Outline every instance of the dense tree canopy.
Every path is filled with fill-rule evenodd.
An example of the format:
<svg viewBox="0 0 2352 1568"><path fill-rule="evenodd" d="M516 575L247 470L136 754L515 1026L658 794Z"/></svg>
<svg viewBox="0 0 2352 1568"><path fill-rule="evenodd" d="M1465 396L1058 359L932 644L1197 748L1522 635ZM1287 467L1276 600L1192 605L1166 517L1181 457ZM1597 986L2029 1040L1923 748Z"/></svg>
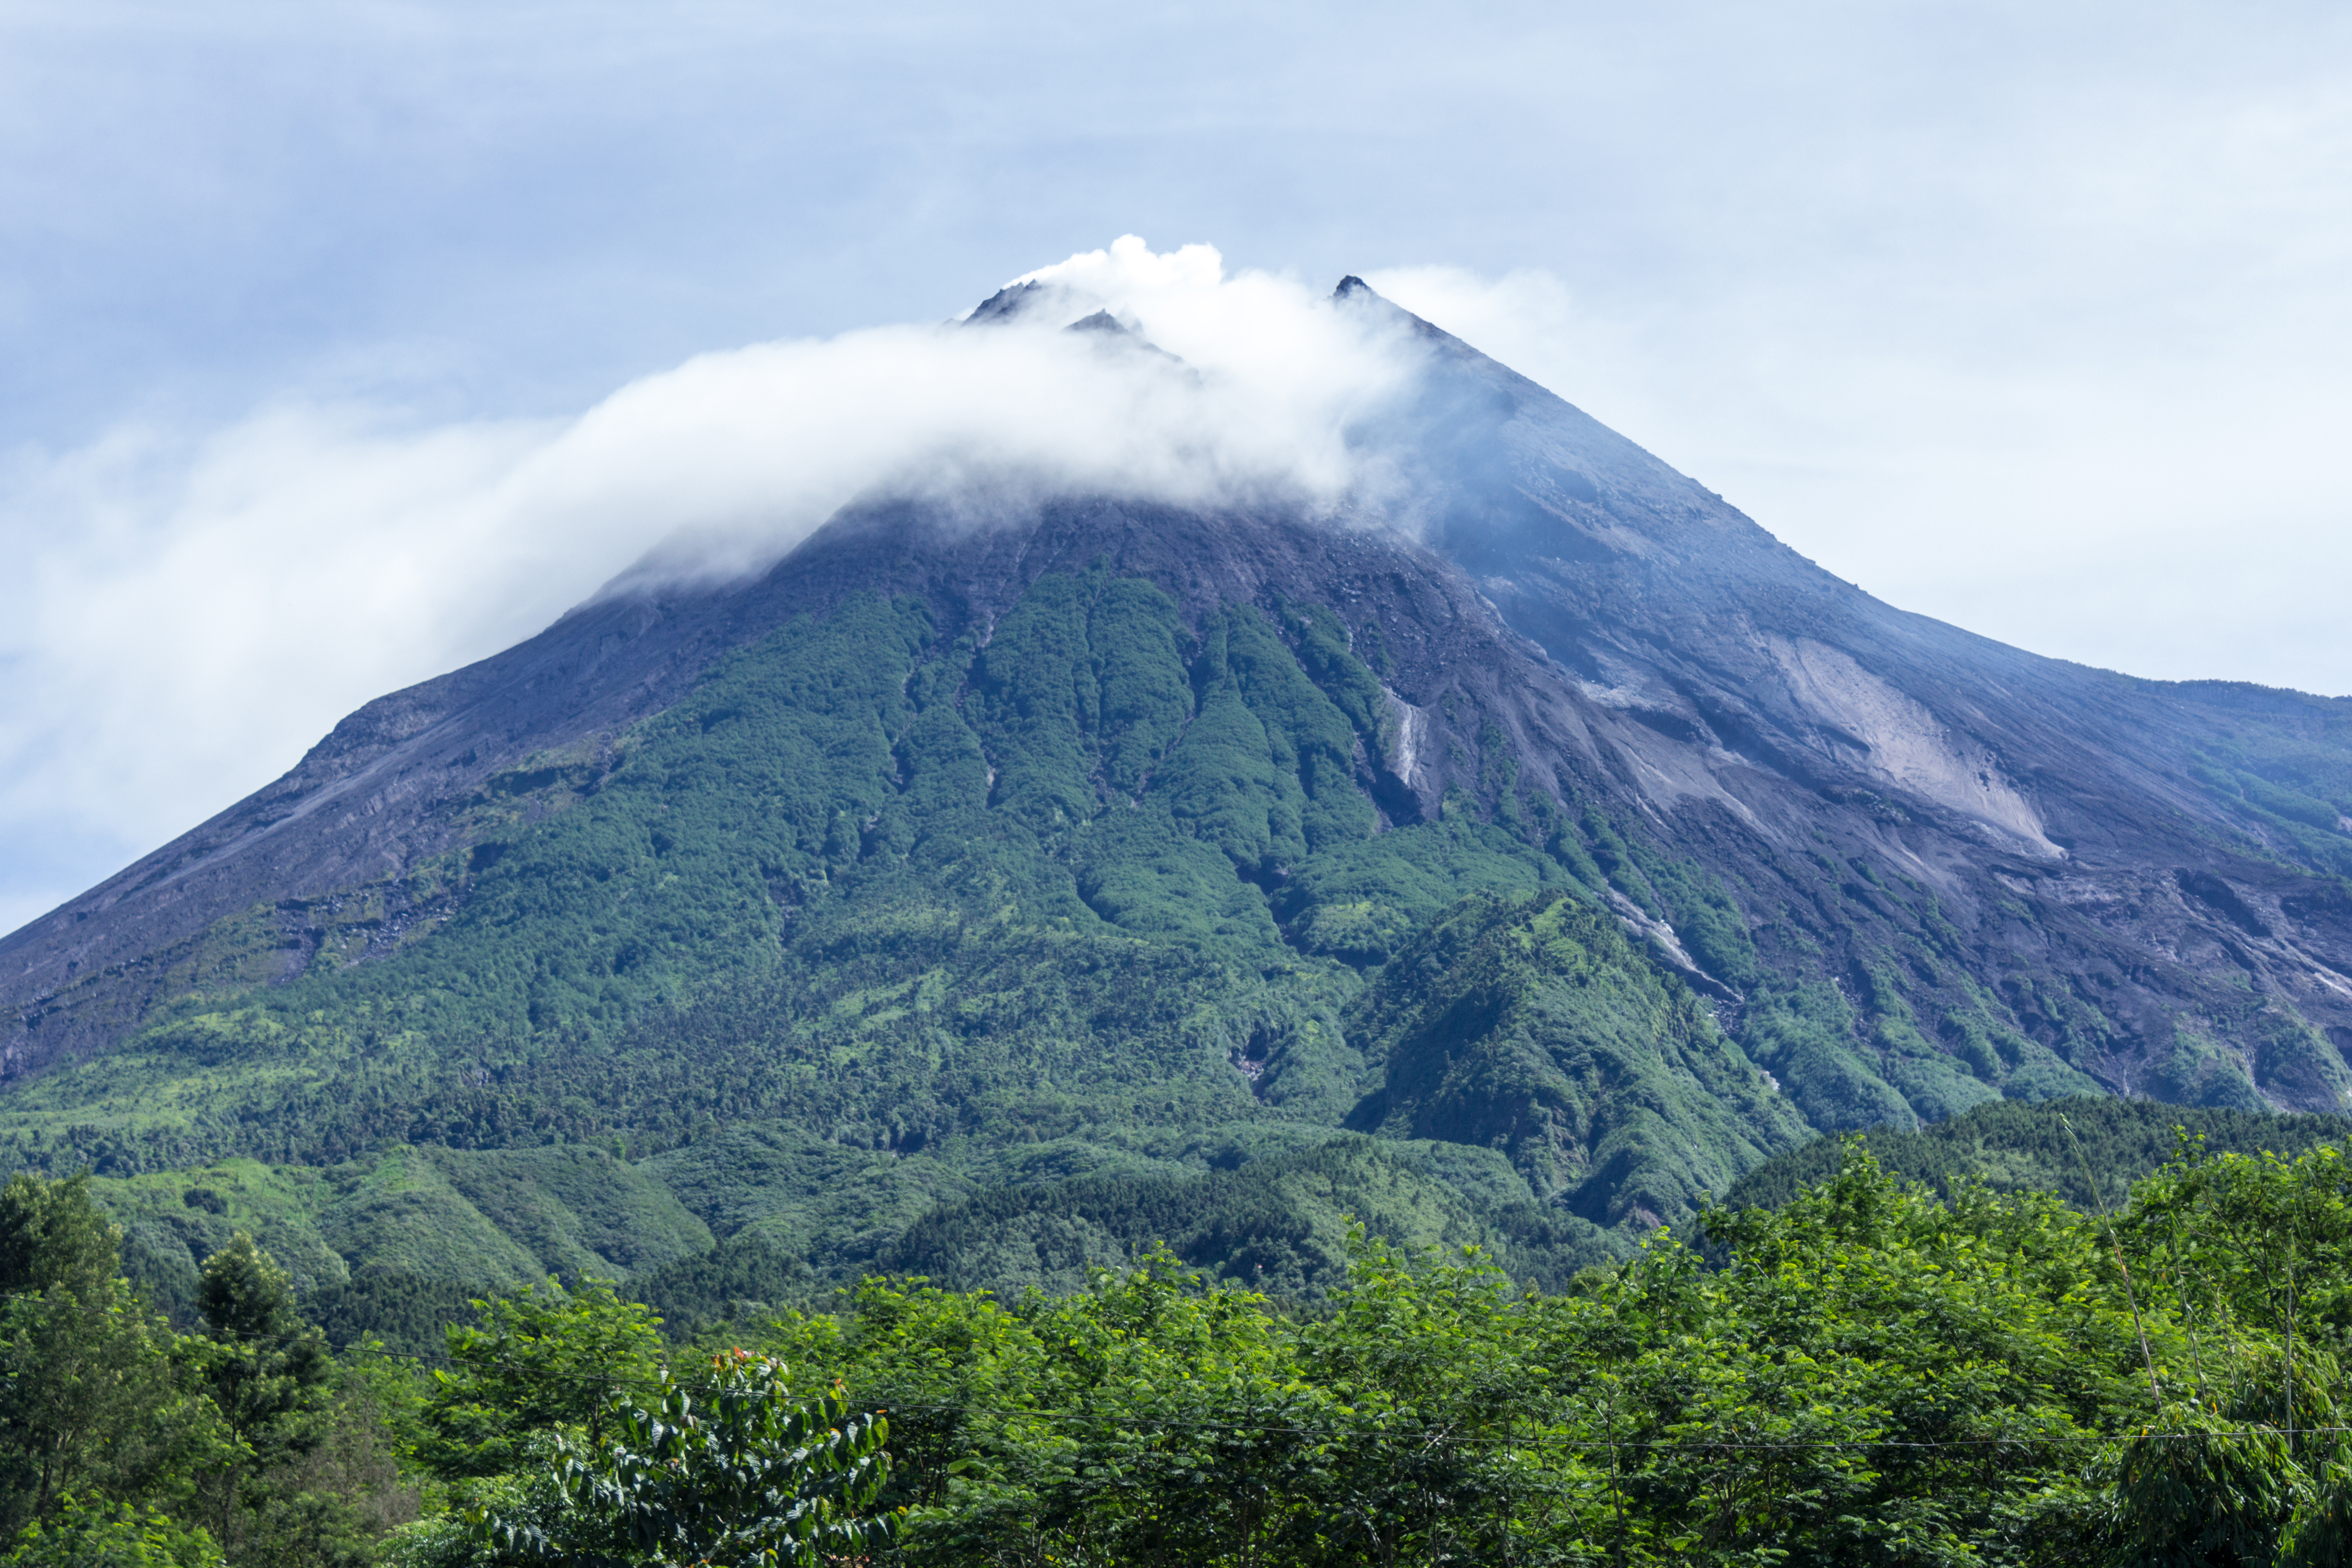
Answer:
<svg viewBox="0 0 2352 1568"><path fill-rule="evenodd" d="M0 1198L10 1277L4 1464L16 1563L463 1564L507 1562L1318 1564L1663 1563L2310 1564L2342 1561L2351 1511L2352 1165L2334 1144L2294 1155L2210 1154L2185 1136L2173 1161L2136 1185L2114 1214L2043 1193L1903 1182L1854 1141L1837 1169L1778 1208L1713 1209L1692 1238L1660 1230L1634 1255L1546 1292L1520 1285L1475 1247L1400 1249L1358 1228L1341 1281L1318 1299L1284 1301L1203 1278L1164 1249L1065 1293L1003 1297L878 1276L822 1310L756 1308L675 1340L647 1309L593 1281L541 1281L478 1301L433 1371L368 1343L331 1356L268 1253L240 1236L205 1263L196 1333L176 1335L113 1270L114 1234L77 1182L19 1177Z"/></svg>

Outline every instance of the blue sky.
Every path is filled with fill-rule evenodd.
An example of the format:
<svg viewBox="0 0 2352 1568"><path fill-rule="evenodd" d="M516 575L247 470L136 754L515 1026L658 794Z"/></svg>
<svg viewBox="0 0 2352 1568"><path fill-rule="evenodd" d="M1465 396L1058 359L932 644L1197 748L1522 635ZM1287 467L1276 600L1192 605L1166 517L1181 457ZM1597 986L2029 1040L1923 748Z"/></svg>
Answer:
<svg viewBox="0 0 2352 1568"><path fill-rule="evenodd" d="M282 771L349 706L528 634L550 614L542 595L452 587L537 567L482 562L451 517L520 451L613 393L703 352L952 316L1007 278L1132 233L1320 287L1353 270L1546 382L1880 596L2045 653L2158 676L2219 675L2352 693L2351 495L2352 13L2322 4L1917 4L1403 5L117 5L16 0L0 7L0 551L18 609L0 634L0 928L12 927ZM603 535L566 555L583 581L640 541ZM377 549L401 561L348 591Z"/></svg>

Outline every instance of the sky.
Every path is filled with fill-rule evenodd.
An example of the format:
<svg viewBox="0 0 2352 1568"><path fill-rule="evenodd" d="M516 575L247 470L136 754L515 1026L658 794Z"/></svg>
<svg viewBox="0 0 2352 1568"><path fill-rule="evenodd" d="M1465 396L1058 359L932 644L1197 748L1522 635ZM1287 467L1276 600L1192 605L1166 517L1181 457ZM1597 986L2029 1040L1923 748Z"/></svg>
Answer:
<svg viewBox="0 0 2352 1568"><path fill-rule="evenodd" d="M1351 272L1579 403L1880 598L2042 653L2163 679L2214 676L2352 694L2352 11L2320 4L1492 4L1460 16L1387 4L1023 5L158 4L0 0L0 931L13 928L278 775L352 706L528 636L696 509L740 504L686 456L726 422L730 380L843 366L962 311L1005 281L1135 234L1160 257L1213 245L1228 282L1311 296ZM769 455L803 507L829 492Z"/></svg>

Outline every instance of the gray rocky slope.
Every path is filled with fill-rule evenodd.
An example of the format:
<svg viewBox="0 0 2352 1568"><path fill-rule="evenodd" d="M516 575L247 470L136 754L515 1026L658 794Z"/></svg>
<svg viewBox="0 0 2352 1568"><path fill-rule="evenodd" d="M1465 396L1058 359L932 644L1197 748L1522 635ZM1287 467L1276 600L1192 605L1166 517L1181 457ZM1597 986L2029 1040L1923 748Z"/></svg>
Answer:
<svg viewBox="0 0 2352 1568"><path fill-rule="evenodd" d="M1365 771L1390 821L1494 807L1506 790L1550 790L1731 893L1746 936L1699 940L1675 900L1616 893L1617 914L1678 967L1818 1127L1939 1117L1984 1097L2100 1090L2192 1103L2340 1111L2352 1103L2352 702L2237 685L2154 683L2040 657L1884 604L1792 552L1722 499L1557 397L1423 322L1412 321L1433 365L1413 404L1356 434L1404 477L1418 537L1265 508L1202 512L1073 498L1021 506L980 528L909 503L853 507L754 581L608 592L507 653L370 704L344 720L287 776L0 943L0 1085L104 1048L169 996L208 982L206 934L236 916L268 923L271 977L299 973L354 889L391 887L361 924L389 946L407 918L397 878L470 841L484 785L544 757L581 758L684 695L711 661L803 612L871 588L921 595L948 636L990 622L1041 575L1097 562L1157 580L1193 615L1231 603L1326 603L1382 659L1395 738ZM1394 309L1351 278L1339 295L1367 311ZM1002 295L978 319L1020 307Z"/></svg>

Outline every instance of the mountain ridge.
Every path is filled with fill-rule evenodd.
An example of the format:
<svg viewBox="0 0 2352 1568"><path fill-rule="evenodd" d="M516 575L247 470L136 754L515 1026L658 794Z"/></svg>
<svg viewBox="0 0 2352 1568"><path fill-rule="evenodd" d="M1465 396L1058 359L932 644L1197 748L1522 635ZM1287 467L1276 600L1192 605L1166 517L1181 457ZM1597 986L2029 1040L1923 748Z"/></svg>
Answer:
<svg viewBox="0 0 2352 1568"><path fill-rule="evenodd" d="M695 1211L720 1241L793 1207L820 1147L855 1150L877 1215L1041 1178L1022 1148L1060 1147L1052 1179L1160 1180L1361 1130L1499 1154L1482 1223L1520 1227L1532 1269L1601 1255L1813 1133L1940 1121L1987 1102L2100 1092L2244 1108L2343 1112L2352 1093L2352 702L2200 683L2171 686L2046 660L1882 604L1791 551L1711 491L1468 345L1343 282L1339 308L1394 312L1430 356L1412 397L1350 434L1387 478L1379 511L1244 497L1214 507L1053 494L859 501L760 575L722 585L624 582L513 649L358 709L281 779L0 944L0 1134L23 1164L92 1163L126 1179L259 1152L322 1170L406 1145L493 1149L586 1140L672 1163L740 1125L789 1130L775 1186ZM1427 1027L1399 1022L1470 982L1487 1001ZM1036 291L982 306L990 320L1047 308Z"/></svg>

